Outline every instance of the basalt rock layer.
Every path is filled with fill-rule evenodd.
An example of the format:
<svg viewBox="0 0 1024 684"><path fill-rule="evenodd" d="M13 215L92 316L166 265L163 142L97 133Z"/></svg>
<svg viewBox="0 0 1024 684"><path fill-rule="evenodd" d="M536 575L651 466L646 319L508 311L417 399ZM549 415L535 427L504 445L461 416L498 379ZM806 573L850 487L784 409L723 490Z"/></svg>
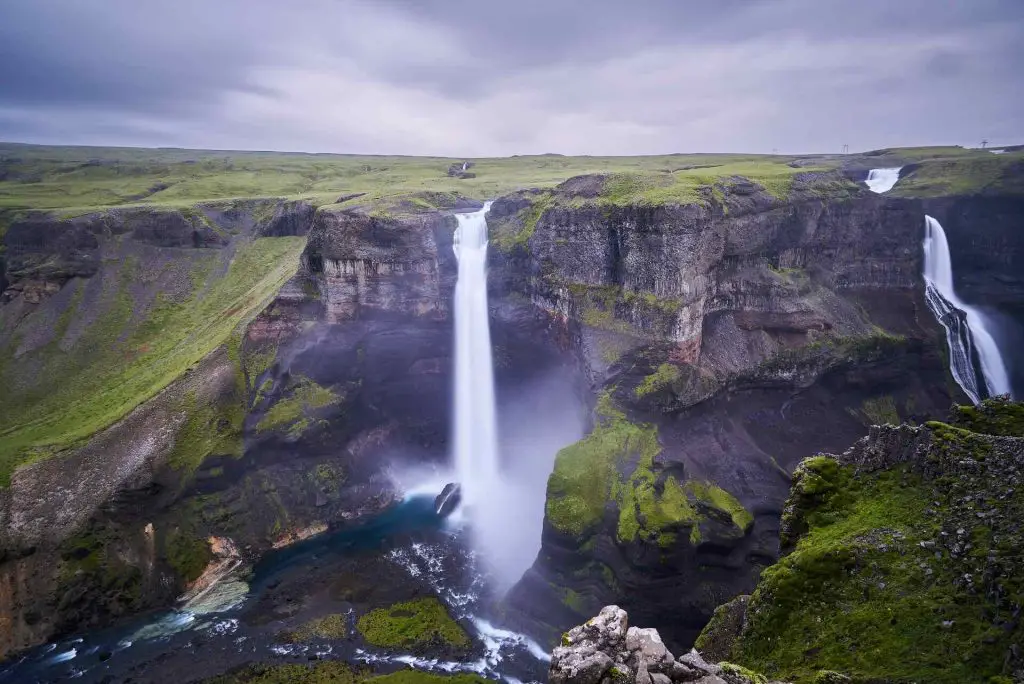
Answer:
<svg viewBox="0 0 1024 684"><path fill-rule="evenodd" d="M753 585L761 569L778 556L778 522L788 490L788 474L802 458L821 450L838 450L866 432L870 424L941 416L958 392L945 371L941 331L922 301L921 261L922 207L916 199L885 199L828 174L798 174L785 198L740 177L708 186L701 201L686 203L619 204L606 190L615 179L597 176L573 179L551 191L518 193L492 206L493 286L498 294L518 294L566 320L600 399L591 435L559 455L549 485L543 544L535 564L508 598L508 619L551 636L608 603L618 603L643 623L657 627L673 647L688 647L718 604Z"/></svg>

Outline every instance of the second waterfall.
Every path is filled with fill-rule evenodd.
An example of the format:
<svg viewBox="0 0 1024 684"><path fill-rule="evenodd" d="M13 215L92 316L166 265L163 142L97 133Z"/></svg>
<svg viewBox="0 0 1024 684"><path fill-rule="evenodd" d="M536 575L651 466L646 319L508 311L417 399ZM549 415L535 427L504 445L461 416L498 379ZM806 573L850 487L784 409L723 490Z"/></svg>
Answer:
<svg viewBox="0 0 1024 684"><path fill-rule="evenodd" d="M486 214L491 203L487 203L479 212L455 215L458 223L455 235L454 247L458 262L458 278L455 293L455 432L454 457L456 472L462 491L463 506L469 509L484 502L488 491L498 484L498 459L492 355L490 337L486 271L487 239Z"/></svg>

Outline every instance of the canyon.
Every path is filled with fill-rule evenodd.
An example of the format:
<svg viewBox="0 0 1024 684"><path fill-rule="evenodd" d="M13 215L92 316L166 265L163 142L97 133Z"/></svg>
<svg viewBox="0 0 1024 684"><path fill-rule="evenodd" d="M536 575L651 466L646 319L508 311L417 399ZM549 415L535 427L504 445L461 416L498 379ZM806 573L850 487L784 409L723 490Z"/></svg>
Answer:
<svg viewBox="0 0 1024 684"><path fill-rule="evenodd" d="M628 611L632 622L657 628L670 650L689 650L719 605L753 591L763 570L776 562L792 474L803 459L822 452L841 454L877 424L942 420L953 403L969 403L950 373L944 330L925 304L922 244L925 214L942 222L953 257L957 294L999 320L999 346L1012 350L1024 331L1024 246L1019 161L999 158L1000 182L958 194L920 191L930 163L893 149L882 155L744 174L728 165L681 189L671 184L680 172L592 172L483 197L462 191L417 191L385 197L347 193L326 204L295 198L199 201L182 207L118 207L65 217L41 209L13 217L4 234L2 332L4 486L0 491L0 653L9 654L167 606L236 562L256 567L262 558L371 521L404 501L407 473L447 474L452 438L456 214L479 210L489 198L487 283L500 439L536 455L546 491L508 501L511 516L535 503L536 556L503 560L519 569L491 618L550 647L562 632L613 603ZM893 189L881 195L865 187L868 169L904 166ZM1024 358L1007 356L1012 391L1021 393ZM295 621L312 607L289 613L268 597L267 614ZM479 162L471 178L450 177L445 183L486 181L488 164ZM383 572L377 560L344 571L355 577ZM400 590L356 607L412 598Z"/></svg>

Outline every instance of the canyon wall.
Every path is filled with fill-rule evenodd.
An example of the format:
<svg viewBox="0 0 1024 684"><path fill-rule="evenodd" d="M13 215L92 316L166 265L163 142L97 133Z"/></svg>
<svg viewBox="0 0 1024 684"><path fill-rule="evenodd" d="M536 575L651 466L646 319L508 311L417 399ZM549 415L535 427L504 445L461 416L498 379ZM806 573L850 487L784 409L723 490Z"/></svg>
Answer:
<svg viewBox="0 0 1024 684"><path fill-rule="evenodd" d="M525 627L551 636L609 603L618 603L677 646L688 646L718 603L752 586L762 568L777 558L778 519L788 490L788 474L801 458L850 443L874 424L942 415L959 392L945 370L943 337L922 299L921 265L922 205L915 199L885 199L828 174L802 174L784 200L746 179L734 178L707 190L705 201L687 205L620 206L603 199L603 177L574 178L552 191L520 193L495 202L491 212L495 295L524 297L568 321L598 399L593 430L585 440L560 453L549 484L543 544L535 564L507 599L506 616Z"/></svg>

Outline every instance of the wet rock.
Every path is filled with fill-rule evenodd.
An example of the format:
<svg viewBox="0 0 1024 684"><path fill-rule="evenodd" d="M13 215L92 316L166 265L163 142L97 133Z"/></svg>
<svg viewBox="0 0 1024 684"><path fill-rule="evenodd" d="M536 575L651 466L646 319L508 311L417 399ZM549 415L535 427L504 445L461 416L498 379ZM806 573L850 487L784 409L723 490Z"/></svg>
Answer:
<svg viewBox="0 0 1024 684"><path fill-rule="evenodd" d="M461 501L461 488L459 484L455 483L448 483L441 492L435 499L434 505L435 511L439 517L448 517L457 508Z"/></svg>

